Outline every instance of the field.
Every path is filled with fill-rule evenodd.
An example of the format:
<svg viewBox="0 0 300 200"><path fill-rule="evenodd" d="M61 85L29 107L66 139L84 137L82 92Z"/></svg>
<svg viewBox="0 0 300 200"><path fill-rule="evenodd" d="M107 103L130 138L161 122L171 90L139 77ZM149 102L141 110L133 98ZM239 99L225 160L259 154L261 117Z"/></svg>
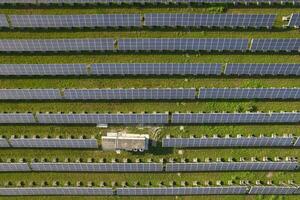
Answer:
<svg viewBox="0 0 300 200"><path fill-rule="evenodd" d="M238 160L243 156L247 161L256 156L260 161L265 157L272 159L276 157L300 157L300 149L294 148L287 149L277 148L194 149L184 150L161 148L160 140L167 135L187 137L194 135L198 136L205 135L211 136L216 134L222 136L229 134L235 136L239 134L246 135L275 135L292 134L300 137L300 124L295 125L217 125L185 126L183 131L179 126L151 127L133 127L111 126L106 129L100 129L93 126L64 126L4 125L0 126L0 134L8 137L25 135L29 137L34 135L47 136L84 136L88 137L93 136L100 140L101 135L109 131L121 131L125 130L130 133L149 133L152 138L160 141L146 153L137 153L123 152L119 154L97 150L0 149L0 161L5 161L10 158L16 160L23 159L30 161L35 158L51 160L58 158L61 162L68 158L74 161L80 158L85 161L89 158L110 160L117 159L121 161L126 158L132 161L139 159L146 162L150 159L157 162L162 158L166 160L173 158L179 160L183 158L190 160L197 158L203 161L207 158L214 160L218 158L234 158ZM300 38L299 30L281 28L287 22L282 22L281 18L292 13L300 13L300 8L292 7L230 7L214 6L196 7L176 6L169 8L165 6L150 7L129 6L121 7L115 6L111 7L101 6L79 8L75 7L52 7L48 8L38 7L27 8L6 6L0 9L0 14L57 14L152 13L268 13L277 14L276 24L273 30L259 29L167 29L82 29L68 30L44 29L32 30L28 29L20 30L0 30L0 39L38 39L61 38L141 38L145 37L158 38L172 37L177 38L287 38ZM206 76L124 77L0 77L0 88L152 88L231 87L249 87L253 88L262 87L300 87L300 77L230 77L222 75L210 77ZM102 113L109 112L113 113L120 112L183 112L194 111L214 112L279 111L295 111L300 109L300 101L244 101L92 101L0 101L0 112L98 112ZM185 180L190 187L194 181L199 181L202 186L208 180L214 185L219 179L226 184L231 180L238 184L242 180L248 180L253 184L257 179L266 183L270 180L277 184L291 180L300 185L300 172L234 172L202 173L50 173L0 173L0 188L9 182L13 185L18 185L22 180L27 187L33 181L39 185L46 180L50 186L54 180L63 186L69 180L73 186L78 181L82 181L84 186L93 181L97 185L104 181L110 187L114 182L116 186L122 186L125 182L130 186L134 186L138 180L141 187L151 182L153 186L168 185L173 181L179 186ZM98 63L245 63L300 63L300 54L221 53L114 53L73 53L51 54L47 53L33 54L0 54L0 64L11 63L83 63L87 64ZM198 196L193 197L180 197L176 199L190 199L221 200L283 199L297 200L297 196ZM2 199L126 199L117 197L0 197ZM128 199L154 199L154 197L142 198L125 197ZM164 199L175 199L172 197L164 197Z"/></svg>

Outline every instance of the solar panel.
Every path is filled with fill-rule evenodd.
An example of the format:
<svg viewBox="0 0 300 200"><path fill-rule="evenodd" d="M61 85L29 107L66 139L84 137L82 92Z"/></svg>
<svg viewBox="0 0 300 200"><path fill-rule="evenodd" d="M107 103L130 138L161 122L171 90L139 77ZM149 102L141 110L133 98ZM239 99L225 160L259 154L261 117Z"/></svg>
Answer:
<svg viewBox="0 0 300 200"><path fill-rule="evenodd" d="M249 192L250 195L254 195L258 194L271 195L290 194L294 194L295 191L296 193L297 188L292 186L251 186L251 188Z"/></svg>
<svg viewBox="0 0 300 200"><path fill-rule="evenodd" d="M87 70L85 64L0 64L0 75L8 76L13 75L19 76L28 75L34 76L47 75L51 76L58 75L87 75Z"/></svg>
<svg viewBox="0 0 300 200"><path fill-rule="evenodd" d="M114 40L109 38L105 39L50 39L38 40L40 39L28 40L0 40L0 52L47 52L70 51L99 51L114 50Z"/></svg>
<svg viewBox="0 0 300 200"><path fill-rule="evenodd" d="M99 27L141 27L141 15L137 14L103 14L99 15L9 15L11 21L12 27L19 28L68 28Z"/></svg>
<svg viewBox="0 0 300 200"><path fill-rule="evenodd" d="M44 139L36 138L31 139L29 138L13 138L15 139L10 139L9 141L12 147L17 148L98 148L97 140L95 139L63 139L43 138Z"/></svg>
<svg viewBox="0 0 300 200"><path fill-rule="evenodd" d="M183 195L205 195L205 194L209 195L234 194L246 194L248 190L247 186L214 186L212 187L162 187L158 188L152 187L146 188L148 187L142 188L144 187L126 188L117 188L116 191L117 195L124 196L131 196L162 195L176 195L174 196Z"/></svg>
<svg viewBox="0 0 300 200"><path fill-rule="evenodd" d="M159 163L31 163L30 166L33 171L46 171L67 172L156 172L163 171L163 164Z"/></svg>
<svg viewBox="0 0 300 200"><path fill-rule="evenodd" d="M92 196L105 195L113 195L113 191L112 188L102 187L104 188L96 187L16 187L8 188L10 187L6 188L0 188L0 195L3 196L32 196L47 195L51 196L52 195L60 195L64 196L68 195L72 196L77 195L83 196L82 195Z"/></svg>
<svg viewBox="0 0 300 200"><path fill-rule="evenodd" d="M36 0L1 0L0 3L1 4L14 4L18 3L25 4L36 4Z"/></svg>
<svg viewBox="0 0 300 200"><path fill-rule="evenodd" d="M182 99L195 99L196 93L195 88L191 89L186 89L180 88L176 89L166 88L159 89L64 89L64 99L79 100L77 99L86 100L135 100L139 99L144 100L154 100L165 99L169 100Z"/></svg>
<svg viewBox="0 0 300 200"><path fill-rule="evenodd" d="M242 64L238 63L240 64L227 64L225 71L226 76L227 75L300 75L300 64L283 64L285 63L279 64Z"/></svg>
<svg viewBox="0 0 300 200"><path fill-rule="evenodd" d="M257 51L264 51L262 52L271 51L276 51L274 52L283 51L289 52L294 51L300 51L300 39L288 38L290 39L252 39L251 43L251 47L250 50L254 52Z"/></svg>
<svg viewBox="0 0 300 200"><path fill-rule="evenodd" d="M5 27L9 27L9 25L5 15L1 14L0 15L0 28Z"/></svg>
<svg viewBox="0 0 300 200"><path fill-rule="evenodd" d="M286 112L280 113L197 113L176 113L172 114L172 124L210 124L219 123L228 124L232 123L237 124L242 123L246 123L250 124L255 123L300 123L300 113Z"/></svg>
<svg viewBox="0 0 300 200"><path fill-rule="evenodd" d="M162 146L165 147L189 148L193 148L198 147L202 148L207 147L288 147L293 145L293 137L241 137L239 138L164 138L162 141Z"/></svg>
<svg viewBox="0 0 300 200"><path fill-rule="evenodd" d="M202 88L199 90L199 94L198 98L201 99L300 99L300 89L298 88Z"/></svg>
<svg viewBox="0 0 300 200"><path fill-rule="evenodd" d="M222 64L191 64L185 63L181 64L169 63L165 64L157 63L144 63L146 64L138 63L124 63L120 64L112 63L107 64L91 64L91 74L94 75L220 75L222 72Z"/></svg>
<svg viewBox="0 0 300 200"><path fill-rule="evenodd" d="M165 170L168 172L177 172L206 171L289 171L296 170L298 163L296 162L271 162L267 161L269 162L219 162L197 163L167 163L166 166Z"/></svg>
<svg viewBox="0 0 300 200"><path fill-rule="evenodd" d="M293 13L291 16L291 17L288 24L289 27L294 27L299 28L300 26L300 13Z"/></svg>
<svg viewBox="0 0 300 200"><path fill-rule="evenodd" d="M119 50L124 51L214 51L212 50L219 51L246 51L248 48L248 39L241 39L225 38L227 39L219 38L210 38L200 39L196 38L192 39L168 38L146 38L142 39L119 39L118 42Z"/></svg>
<svg viewBox="0 0 300 200"><path fill-rule="evenodd" d="M28 164L26 163L0 163L0 172L16 172L27 171L31 171Z"/></svg>
<svg viewBox="0 0 300 200"><path fill-rule="evenodd" d="M177 26L186 27L232 27L230 28L239 27L250 27L259 28L261 27L270 28L273 26L276 16L277 15L264 15L260 14L256 15L252 14L196 14L168 14L164 13L160 14L155 13L155 14L144 14L145 22L145 26L164 27L179 27Z"/></svg>
<svg viewBox="0 0 300 200"><path fill-rule="evenodd" d="M61 99L62 97L59 89L0 89L0 100L50 100Z"/></svg>
<svg viewBox="0 0 300 200"><path fill-rule="evenodd" d="M0 136L0 148L5 148L10 147L10 146L7 140L5 139L7 138L1 138Z"/></svg>
<svg viewBox="0 0 300 200"><path fill-rule="evenodd" d="M299 146L300 148L300 137L297 137L296 142L295 140L294 146L298 146L297 147Z"/></svg>
<svg viewBox="0 0 300 200"><path fill-rule="evenodd" d="M36 123L35 119L33 115L34 114L28 113L0 113L0 124L15 124L32 123Z"/></svg>
<svg viewBox="0 0 300 200"><path fill-rule="evenodd" d="M39 123L46 124L167 124L168 122L168 114L155 113L151 114L71 114L43 114L41 113L36 115Z"/></svg>

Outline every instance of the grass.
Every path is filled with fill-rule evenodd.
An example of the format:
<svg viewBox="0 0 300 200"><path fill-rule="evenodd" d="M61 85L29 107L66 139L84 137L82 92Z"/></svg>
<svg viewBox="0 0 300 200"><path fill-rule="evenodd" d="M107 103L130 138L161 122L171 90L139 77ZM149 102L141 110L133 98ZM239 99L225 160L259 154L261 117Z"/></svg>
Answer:
<svg viewBox="0 0 300 200"><path fill-rule="evenodd" d="M0 77L0 88L94 88L189 87L300 87L300 79L296 77L208 77L201 76L197 77L28 77ZM244 112L251 109L262 111L287 111L300 110L300 101L171 101L157 102L149 101L119 102L115 101L69 102L57 102L53 101L37 102L26 101L12 102L2 102L0 104L0 112L27 112L50 111L57 112L61 111L68 112L73 111L80 112L84 111L93 112L140 112L144 111L153 112L178 111L185 112L190 111L199 112L226 111L230 112L239 111ZM224 9L223 13L260 13L277 14L275 28L271 30L257 30L227 29L223 30L211 29L186 30L180 29L154 29L132 30L119 29L55 30L0 30L0 39L61 38L84 38L111 37L115 38L132 37L182 37L203 38L207 37L246 38L299 38L298 30L280 28L284 23L280 18L295 12L300 12L300 8L235 8ZM0 63L84 63L88 64L97 63L166 63L170 62L181 63L300 63L300 54L272 54L191 53L158 53L99 53L55 54L0 54ZM212 173L207 173L59 173L0 173L0 184L1 188L9 180L15 185L20 181L24 181L27 186L30 181L36 181L38 185L43 181L48 181L49 185L54 181L59 181L61 185L70 180L73 185L78 181L82 181L85 185L91 180L97 185L102 180L109 185L115 181L119 186L126 181L131 187L137 179L143 186L151 181L155 187L162 181L167 185L174 180L178 186L181 181L187 181L190 186L193 181L199 181L203 185L205 180L210 180L214 185L217 180L221 180L226 184L228 180L233 180L238 184L240 180L250 180L253 184L257 180L267 181L272 179L277 185L282 181L286 182L291 179L298 183L300 179L300 172L224 172ZM109 162L113 157L121 161L127 157L131 162L140 159L146 162L151 158L157 163L162 157L167 161L171 158L176 158L179 162L181 158L189 159L198 158L202 161L208 157L214 160L221 158L226 160L231 157L237 159L244 157L248 160L255 156L261 159L266 156L273 159L278 156L283 158L287 156L300 158L300 150L296 148L246 148L232 149L184 149L180 154L178 149L161 148L159 143L156 148L142 154L126 152L119 154L97 150L4 149L0 150L0 158L4 161L9 158L17 160L24 158L28 161L34 158L51 160L58 157L62 162L65 158L70 158L74 161L79 158L92 158L96 159L105 158ZM151 137L159 140L167 135L187 137L194 135L199 137L203 135L212 136L216 134L223 136L230 134L234 136L239 134L246 135L276 135L291 134L300 137L300 125L221 125L185 126L183 131L179 126L153 127L134 127L112 126L107 129L99 129L93 126L33 126L15 125L0 126L0 133L8 138L12 135L43 136L50 135L54 137L58 135L78 137L82 135L89 137L93 135L100 141L100 136L109 131L126 131L132 133L149 133ZM87 14L110 13L203 13L221 13L219 7L211 7L195 8L191 7L151 8L122 7L68 8L0 8L0 13L7 14ZM299 199L295 196L196 196L194 197L175 197L181 199L229 200L280 199ZM67 199L154 199L154 197L61 197ZM59 199L59 197L0 197L0 199ZM164 199L174 199L174 197L164 197Z"/></svg>

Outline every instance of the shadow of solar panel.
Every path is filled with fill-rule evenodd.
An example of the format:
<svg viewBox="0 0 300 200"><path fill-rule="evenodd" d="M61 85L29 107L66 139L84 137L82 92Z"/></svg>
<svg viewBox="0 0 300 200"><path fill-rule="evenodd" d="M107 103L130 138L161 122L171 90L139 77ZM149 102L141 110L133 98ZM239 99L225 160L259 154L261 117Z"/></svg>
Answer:
<svg viewBox="0 0 300 200"><path fill-rule="evenodd" d="M0 15L0 28L3 27L9 27L9 25L5 15L1 14Z"/></svg>
<svg viewBox="0 0 300 200"><path fill-rule="evenodd" d="M28 113L0 113L0 124L13 124L32 123L36 123L35 119L33 115L34 114Z"/></svg>
<svg viewBox="0 0 300 200"><path fill-rule="evenodd" d="M188 114L180 113L176 113L172 114L172 124L201 124L228 123L249 123L247 124L256 123L300 123L300 113L288 112L283 113L197 113L186 113Z"/></svg>
<svg viewBox="0 0 300 200"><path fill-rule="evenodd" d="M289 27L294 27L299 28L300 26L300 13L293 13L291 16L291 17L288 24Z"/></svg>
<svg viewBox="0 0 300 200"><path fill-rule="evenodd" d="M59 89L0 89L0 100L50 100L61 99L62 97Z"/></svg>
<svg viewBox="0 0 300 200"><path fill-rule="evenodd" d="M271 51L276 51L274 52L283 51L289 52L296 51L300 52L300 39L297 39L291 38L289 39L252 39L251 43L251 47L250 50L253 51L264 51L262 52Z"/></svg>
<svg viewBox="0 0 300 200"><path fill-rule="evenodd" d="M258 28L262 27L267 28L271 28L275 20L276 15L262 15L246 14L248 15L242 14L164 14L154 14L144 14L145 22L145 26L166 27L179 27L177 26L186 27L233 27L231 28L238 27L253 27Z"/></svg>
<svg viewBox="0 0 300 200"><path fill-rule="evenodd" d="M65 99L78 100L78 99L85 100L157 100L162 99L166 100L187 99L195 99L196 93L196 89L173 89L168 88L164 89L68 89L64 90L64 95Z"/></svg>
<svg viewBox="0 0 300 200"><path fill-rule="evenodd" d="M107 188L87 187L26 187L20 188L22 187L18 187L14 188L0 188L0 195L3 196L32 196L47 195L51 196L52 195L63 195L61 196L70 195L72 196L76 195L80 195L78 196L84 195L88 196L105 195L113 195L113 191L112 188Z"/></svg>
<svg viewBox="0 0 300 200"><path fill-rule="evenodd" d="M199 90L199 94L198 98L201 99L300 99L300 89L296 88L202 88Z"/></svg>
<svg viewBox="0 0 300 200"><path fill-rule="evenodd" d="M7 140L5 139L7 138L0 138L0 148L5 148L10 147L10 146Z"/></svg>
<svg viewBox="0 0 300 200"><path fill-rule="evenodd" d="M222 64L186 64L188 63L181 64L167 63L169 64L153 63L148 63L144 64L140 63L135 63L121 64L112 63L108 64L92 64L91 69L92 67L91 74L94 75L220 75L222 72Z"/></svg>
<svg viewBox="0 0 300 200"><path fill-rule="evenodd" d="M124 51L246 51L248 48L248 39L237 39L229 38L225 39L221 38L190 39L168 38L145 38L143 39L119 39L118 42L119 50Z"/></svg>
<svg viewBox="0 0 300 200"><path fill-rule="evenodd" d="M164 138L162 141L162 146L165 147L190 148L200 147L271 147L292 146L293 141L293 137L242 137L240 138Z"/></svg>
<svg viewBox="0 0 300 200"><path fill-rule="evenodd" d="M39 123L46 124L167 124L168 122L168 114L36 114Z"/></svg>
<svg viewBox="0 0 300 200"><path fill-rule="evenodd" d="M16 172L27 171L31 171L28 164L26 163L0 163L0 172Z"/></svg>
<svg viewBox="0 0 300 200"><path fill-rule="evenodd" d="M207 163L167 163L166 166L165 170L168 172L179 172L206 171L291 171L296 170L298 163L296 162L209 162Z"/></svg>
<svg viewBox="0 0 300 200"><path fill-rule="evenodd" d="M227 75L300 75L300 64L227 64L225 71L226 76Z"/></svg>
<svg viewBox="0 0 300 200"><path fill-rule="evenodd" d="M208 195L217 194L215 195L222 194L246 194L248 190L247 186L217 186L215 187L165 187L157 188L153 187L145 188L139 187L141 188L118 188L116 189L117 195L124 196L137 196L156 195L176 195L174 196L181 195L202 195L206 194Z"/></svg>
<svg viewBox="0 0 300 200"><path fill-rule="evenodd" d="M50 171L63 172L158 172L163 171L163 164L159 163L31 163L30 166L33 171L47 171L52 172Z"/></svg>
<svg viewBox="0 0 300 200"><path fill-rule="evenodd" d="M0 52L49 52L72 51L99 51L114 50L114 39L105 39L53 39L37 40L39 39L31 40L0 40Z"/></svg>
<svg viewBox="0 0 300 200"><path fill-rule="evenodd" d="M103 14L101 15L9 15L12 27L21 28L67 28L100 27L141 27L141 15L137 14Z"/></svg>
<svg viewBox="0 0 300 200"><path fill-rule="evenodd" d="M249 192L250 196L252 193L253 195L257 194L274 195L279 194L277 195L284 194L294 194L294 191L295 193L297 189L296 187L288 186L251 186L251 188Z"/></svg>
<svg viewBox="0 0 300 200"><path fill-rule="evenodd" d="M40 75L47 75L51 76L56 75L87 75L87 70L85 64L0 64L0 75L8 76L11 75L21 76L22 75L33 75L31 76Z"/></svg>
<svg viewBox="0 0 300 200"><path fill-rule="evenodd" d="M19 139L10 139L9 141L12 147L17 148L98 148L97 140L95 139L52 139L48 138L40 139L36 138L34 139L20 138L22 139L17 138Z"/></svg>

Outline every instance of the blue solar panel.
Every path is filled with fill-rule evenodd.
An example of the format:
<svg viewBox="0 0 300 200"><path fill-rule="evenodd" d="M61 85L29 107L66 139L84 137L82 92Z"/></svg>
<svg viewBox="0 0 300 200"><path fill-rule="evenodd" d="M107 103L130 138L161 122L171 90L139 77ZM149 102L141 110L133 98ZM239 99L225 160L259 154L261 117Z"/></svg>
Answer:
<svg viewBox="0 0 300 200"><path fill-rule="evenodd" d="M180 26L185 27L233 27L231 28L238 27L252 27L257 28L261 27L270 28L272 27L275 20L276 15L262 15L246 14L248 15L242 14L158 14L144 14L145 22L145 26L172 27Z"/></svg>
<svg viewBox="0 0 300 200"><path fill-rule="evenodd" d="M32 123L36 123L35 119L33 115L34 114L28 113L0 113L0 124L19 124Z"/></svg>
<svg viewBox="0 0 300 200"><path fill-rule="evenodd" d="M9 27L9 25L5 15L1 14L0 15L0 28L5 27Z"/></svg>
<svg viewBox="0 0 300 200"><path fill-rule="evenodd" d="M138 63L124 63L120 64L114 63L107 64L91 64L91 74L94 75L220 75L222 71L222 64L191 64L185 63L181 64L169 63L164 64L160 63L144 63L146 64Z"/></svg>
<svg viewBox="0 0 300 200"><path fill-rule="evenodd" d="M219 38L201 39L190 39L168 38L145 38L143 39L119 39L118 42L119 50L124 51L214 51L212 50L219 51L246 51L248 48L248 39L232 39L228 38L228 39Z"/></svg>
<svg viewBox="0 0 300 200"><path fill-rule="evenodd" d="M53 100L62 99L62 97L59 89L0 89L0 100Z"/></svg>
<svg viewBox="0 0 300 200"><path fill-rule="evenodd" d="M293 13L291 16L290 20L289 21L288 26L291 27L299 28L300 26L300 13Z"/></svg>
<svg viewBox="0 0 300 200"><path fill-rule="evenodd" d="M297 51L300 52L300 39L288 38L290 39L252 39L251 43L251 47L250 50L255 52L256 51L264 51L262 52L271 51L276 51L274 52L283 51L289 52L293 51Z"/></svg>
<svg viewBox="0 0 300 200"><path fill-rule="evenodd" d="M250 195L290 195L295 193L297 189L297 187L293 186L251 186L251 188L249 192Z"/></svg>
<svg viewBox="0 0 300 200"><path fill-rule="evenodd" d="M227 75L296 75L300 75L300 64L270 64L244 64L238 63L236 64L227 64L225 71L226 76Z"/></svg>

